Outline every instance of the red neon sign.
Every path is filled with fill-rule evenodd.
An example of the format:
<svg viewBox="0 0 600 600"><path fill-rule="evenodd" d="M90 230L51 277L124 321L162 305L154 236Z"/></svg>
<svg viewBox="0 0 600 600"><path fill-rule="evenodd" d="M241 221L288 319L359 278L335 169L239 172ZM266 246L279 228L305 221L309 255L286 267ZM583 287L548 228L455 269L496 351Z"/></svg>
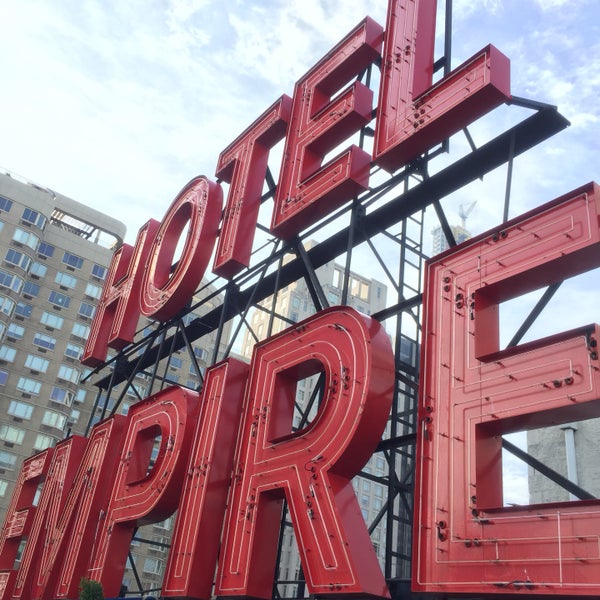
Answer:
<svg viewBox="0 0 600 600"><path fill-rule="evenodd" d="M319 220L368 187L371 161L391 170L401 166L509 98L509 61L491 45L429 90L432 75L423 65L432 63L435 2L390 0L385 36L380 25L367 17L297 82L292 100L283 95L220 155L216 171L218 177L231 183L223 218L213 272L230 279L248 264L257 221L261 190L270 149L285 136L284 155L272 213L271 232L285 240ZM115 255L81 362L95 367L105 361L108 347L120 349L133 340L139 314L165 321L175 316L187 303L204 275L212 248L217 238L222 193L219 185L202 176L188 184L168 209L159 230L153 220L141 230L134 249L126 245ZM323 166L324 155L372 120L372 91L358 81L344 91L342 87L380 57L383 38L385 42L380 93L376 113L376 141L373 157L354 145ZM189 220L190 224L183 255L174 274L169 274L179 235ZM408 47L398 54L397 47L405 37L411 40Z"/></svg>
<svg viewBox="0 0 600 600"><path fill-rule="evenodd" d="M87 443L81 438L70 438L26 466L16 498L2 531L0 594L2 598L71 598L82 576L100 581L107 596L118 595L134 526L162 520L179 508L163 591L163 596L210 598L223 518L229 523L220 558L219 593L223 596L239 596L238 582L249 582L252 596L269 598L271 589L262 570L273 557L270 545L260 549L265 555L257 558L255 542L247 546L234 543L237 535L267 541L275 530L268 518L274 505L269 497L285 490L294 506L297 531L307 544L325 551L307 559L309 589L320 590L327 579L327 594L363 590L374 596L387 597L387 590L366 531L350 482L370 456L387 422L394 384L393 359L390 342L380 324L350 308L330 308L261 344L250 366L250 386L245 386L248 367L233 359L211 367L201 395L174 386L134 405L126 418L117 415L97 425ZM312 424L296 434L290 434L295 379L322 370L329 391ZM235 526L248 491L257 495L257 504L241 533ZM49 473L32 526L27 507L41 475ZM21 568L13 572L15 549L26 534L29 538ZM151 446L159 435L162 443L154 467L149 468ZM240 474L240 483L230 491L227 512L225 499L229 488L228 473ZM289 457L287 480L269 473L269 463L283 475ZM303 516L299 503L311 502L312 517ZM287 360L279 365L273 355L286 348ZM239 447L234 461L233 450L237 435ZM202 562L203 575L197 577L198 561ZM252 395L264 391L261 403ZM236 424L243 418L241 438ZM215 454L222 445L229 450Z"/></svg>
<svg viewBox="0 0 600 600"><path fill-rule="evenodd" d="M600 189L592 183L472 241L455 251L435 258L427 265L422 382L419 410L418 466L415 493L415 550L413 584L418 590L443 593L510 594L520 591L528 594L597 596L600 585L597 539L600 534L600 501L589 501L522 507L502 508L502 433L599 416L600 368L596 346L600 335L599 325L592 325L505 350L499 349L498 306L501 302L600 265Z"/></svg>
<svg viewBox="0 0 600 600"><path fill-rule="evenodd" d="M255 346L247 392L249 402L241 432L215 593L220 596L271 597L282 503L285 496L300 549L307 585L311 594L359 593L383 598L388 594L351 482L373 452L384 430L391 404L394 383L391 345L383 328L351 309L336 308L322 311L296 327ZM310 425L295 434L291 433L297 381L320 371L325 373L325 394L318 414Z"/></svg>
<svg viewBox="0 0 600 600"><path fill-rule="evenodd" d="M487 112L509 99L510 61L492 45L486 47L432 86L435 27L435 12L430 1L422 0L405 1L389 0L380 89L380 105L375 134L375 146L373 155L375 162L387 170L392 171L412 160Z"/></svg>
<svg viewBox="0 0 600 600"><path fill-rule="evenodd" d="M157 521L179 509L163 589L164 597L209 598L217 562L216 594L270 599L281 501L287 499L311 595L389 596L350 482L371 454L384 429L394 389L394 368L390 344L381 325L349 308L333 308L320 313L257 346L250 367L232 359L210 368L201 395L174 387L136 404L126 419L115 416L96 426L89 439L71 438L26 463L0 537L1 598L72 598L82 575L101 581L107 595L117 595L133 530L137 525ZM599 389L597 353L590 348L600 333L596 325L507 351L498 350L497 303L525 290L596 265L600 242L596 188L590 186L506 226L496 237L488 235L430 263L425 306L425 336L417 482L415 584L420 590L444 593L576 593L596 596L600 583L586 565L594 564L593 543L600 523L595 504L506 511L499 494L500 434L528 421L537 425L595 414ZM204 275L214 243L219 238L213 271L229 279L248 264L269 150L285 137L284 155L270 229L280 238L290 238L368 187L371 162L393 171L509 98L509 63L494 47L488 47L432 87L431 82L435 2L390 0L386 31L367 17L298 82L292 99L282 96L221 154L216 172L230 187L220 233L222 189L204 176L194 179L179 194L160 223L150 220L139 232L135 247L125 245L115 253L82 362L101 365L109 346L121 349L132 340L140 313L163 321L172 318L186 305ZM372 120L372 94L361 82L342 89L361 70L382 57L373 157L353 146L323 166L324 155ZM300 432L291 433L295 382L319 371L325 376L324 400L313 422ZM549 365L564 372L561 386L548 386ZM188 231L178 265L172 269L176 245L187 225ZM38 509L32 508L33 492L44 475L46 480ZM28 539L19 570L13 570L18 543ZM150 452L157 436L162 440L156 463L150 468ZM523 541L523 523L538 537Z"/></svg>

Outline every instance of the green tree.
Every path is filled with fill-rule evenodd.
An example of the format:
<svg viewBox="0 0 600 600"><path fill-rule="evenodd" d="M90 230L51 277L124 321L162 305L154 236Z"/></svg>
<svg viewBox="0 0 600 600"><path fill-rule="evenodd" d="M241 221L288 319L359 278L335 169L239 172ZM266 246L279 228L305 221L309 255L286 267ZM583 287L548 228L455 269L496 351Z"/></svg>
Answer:
<svg viewBox="0 0 600 600"><path fill-rule="evenodd" d="M81 578L79 586L79 600L104 600L102 585L97 581L85 578Z"/></svg>

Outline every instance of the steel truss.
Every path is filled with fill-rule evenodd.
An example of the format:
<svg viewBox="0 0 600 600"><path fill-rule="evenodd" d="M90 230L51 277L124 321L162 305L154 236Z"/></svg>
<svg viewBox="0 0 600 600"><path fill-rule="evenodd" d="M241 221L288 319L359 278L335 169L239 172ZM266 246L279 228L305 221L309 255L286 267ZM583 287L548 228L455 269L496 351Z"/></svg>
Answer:
<svg viewBox="0 0 600 600"><path fill-rule="evenodd" d="M200 300L192 304L176 318L158 326L150 335L141 338L96 371L98 391L94 413L104 418L117 411L128 390L133 390L139 400L144 396L133 384L139 373L145 376L145 395L149 395L169 384L168 367L175 351L187 351L201 382L201 372L191 344L213 334L213 362L229 356L245 329L258 340L248 322L252 309L268 312L270 334L275 319L287 319L275 310L278 291L297 281L304 279L316 312L328 306L327 297L316 271L331 260L343 264L342 304L348 301L351 272L361 272L356 257L366 253L386 278L390 290L386 307L371 316L384 324L394 341L396 384L388 428L375 453L385 458L387 468L384 477L361 471L360 477L385 487L386 493L382 508L367 524L370 532L385 522L383 569L394 599L409 597L414 469L415 418L418 386L423 267L427 256L424 246L424 215L427 208L432 206L451 247L456 243L441 200L503 165L507 165L504 216L508 215L513 163L515 158L566 127L568 123L554 107L515 97L511 103L532 113L522 121L480 146L476 146L468 131L464 131L470 146L469 152L443 168L434 171L435 159L449 151L449 144L445 143L392 175L387 175L373 165L370 178L380 182L301 235L287 242L266 238L254 251L255 264L229 282L216 278L199 290ZM294 590L285 597L297 598L307 596L302 571L286 579L276 568L273 598L284 597L282 589ZM309 403L295 406L301 418L300 427L307 423L321 396L321 380L317 378ZM449 72L451 43L451 2L447 2L445 54L434 65ZM550 289L511 342L515 345L553 293ZM276 183L268 170L262 202L273 199ZM368 126L360 134L360 146L368 145L373 132ZM284 510L280 541L291 524ZM369 86L374 65L360 79ZM129 591L156 595L158 589ZM322 240L308 248L305 242L313 239ZM518 451L529 464L535 466L525 453ZM226 340L226 332L231 330L231 338ZM547 475L559 481L551 471ZM507 450L517 451L507 443ZM574 493L586 494L578 488Z"/></svg>

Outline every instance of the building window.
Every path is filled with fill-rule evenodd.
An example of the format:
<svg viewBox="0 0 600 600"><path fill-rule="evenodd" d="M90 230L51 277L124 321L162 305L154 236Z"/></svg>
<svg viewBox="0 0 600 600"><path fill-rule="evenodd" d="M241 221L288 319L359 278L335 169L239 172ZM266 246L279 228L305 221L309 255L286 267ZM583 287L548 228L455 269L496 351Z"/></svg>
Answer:
<svg viewBox="0 0 600 600"><path fill-rule="evenodd" d="M27 255L23 252L10 248L9 248L6 254L4 261L14 266L18 267L27 272L32 263L32 259Z"/></svg>
<svg viewBox="0 0 600 600"><path fill-rule="evenodd" d="M49 427L53 427L60 430L64 430L67 420L66 416L51 410L45 410L42 420L42 424Z"/></svg>
<svg viewBox="0 0 600 600"><path fill-rule="evenodd" d="M40 391L41 387L41 382L36 380L24 377L20 377L16 387L19 391L30 394L34 395L38 395Z"/></svg>
<svg viewBox="0 0 600 600"><path fill-rule="evenodd" d="M97 279L104 280L106 276L107 268L101 265L95 264L94 264L91 271L91 275L97 278Z"/></svg>
<svg viewBox="0 0 600 600"><path fill-rule="evenodd" d="M5 385L8 379L8 372L3 370L0 370L0 385Z"/></svg>
<svg viewBox="0 0 600 600"><path fill-rule="evenodd" d="M101 298L100 297L102 293L102 288L99 286L89 283L86 285L85 294L88 296L97 300Z"/></svg>
<svg viewBox="0 0 600 600"><path fill-rule="evenodd" d="M61 329L64 322L63 318L56 315L45 311L40 319L40 322L48 327L56 329Z"/></svg>
<svg viewBox="0 0 600 600"><path fill-rule="evenodd" d="M80 372L76 369L72 367L65 365L61 364L57 376L58 378L67 381L74 383L78 383L80 376Z"/></svg>
<svg viewBox="0 0 600 600"><path fill-rule="evenodd" d="M43 358L36 355L29 354L25 361L25 366L35 371L46 373L49 365L49 361Z"/></svg>
<svg viewBox="0 0 600 600"><path fill-rule="evenodd" d="M162 561L156 558L146 558L143 565L143 572L145 573L159 575L162 573Z"/></svg>
<svg viewBox="0 0 600 600"><path fill-rule="evenodd" d="M171 356L170 361L170 366L176 369L178 369L182 367L183 362L181 358L177 356Z"/></svg>
<svg viewBox="0 0 600 600"><path fill-rule="evenodd" d="M1 196L0 197L0 211L9 212L11 209L12 205L12 201L8 199Z"/></svg>
<svg viewBox="0 0 600 600"><path fill-rule="evenodd" d="M40 240L38 236L29 231L24 230L19 228L16 228L12 238L15 242L26 245L30 248L35 251L39 244Z"/></svg>
<svg viewBox="0 0 600 600"><path fill-rule="evenodd" d="M56 339L50 336L37 332L35 332L33 340L33 344L41 348L48 350L54 350L56 345Z"/></svg>
<svg viewBox="0 0 600 600"><path fill-rule="evenodd" d="M41 451L46 449L52 446L54 442L54 438L50 436L43 434L38 434L34 443L33 449L37 451Z"/></svg>
<svg viewBox="0 0 600 600"><path fill-rule="evenodd" d="M80 388L80 389L77 390L75 398L75 402L78 403L83 403L85 400L86 394L86 390Z"/></svg>
<svg viewBox="0 0 600 600"><path fill-rule="evenodd" d="M172 516L165 519L166 520L160 522L154 523L154 527L156 528L163 529L170 531L172 528L173 522L173 518Z"/></svg>
<svg viewBox="0 0 600 600"><path fill-rule="evenodd" d="M24 318L28 318L32 315L33 306L23 302L18 302L15 310L15 314L20 316Z"/></svg>
<svg viewBox="0 0 600 600"><path fill-rule="evenodd" d="M67 356L78 360L81 355L83 351L82 347L76 344L68 343L64 352L65 356Z"/></svg>
<svg viewBox="0 0 600 600"><path fill-rule="evenodd" d="M74 268L79 269L83 266L83 258L69 252L65 252L62 259L62 263Z"/></svg>
<svg viewBox="0 0 600 600"><path fill-rule="evenodd" d="M69 421L70 423L75 424L77 423L81 415L81 414L79 410L74 409L70 411Z"/></svg>
<svg viewBox="0 0 600 600"><path fill-rule="evenodd" d="M74 323L72 329L72 334L77 337L83 339L87 339L89 334L90 330L89 326L79 323Z"/></svg>
<svg viewBox="0 0 600 600"><path fill-rule="evenodd" d="M27 403L15 400L11 400L8 410L8 414L14 417L27 420L31 419L33 413L34 407Z"/></svg>
<svg viewBox="0 0 600 600"><path fill-rule="evenodd" d="M88 318L93 318L95 311L95 306L91 304L85 302L81 302L80 307L78 313L80 316Z"/></svg>
<svg viewBox="0 0 600 600"><path fill-rule="evenodd" d="M29 208L25 208L21 217L22 221L29 223L43 230L46 224L47 220L42 214L37 211L33 210Z"/></svg>
<svg viewBox="0 0 600 600"><path fill-rule="evenodd" d="M54 291L50 291L49 298L49 302L55 305L55 306L67 308L69 307L71 299L70 297L62 293L52 290Z"/></svg>
<svg viewBox="0 0 600 600"><path fill-rule="evenodd" d="M50 395L50 400L57 403L62 404L66 406L71 406L73 399L73 393L70 391L63 388L57 386L53 386Z"/></svg>
<svg viewBox="0 0 600 600"><path fill-rule="evenodd" d="M22 289L24 284L24 280L16 275L0 270L0 286L14 291L20 293Z"/></svg>
<svg viewBox="0 0 600 600"><path fill-rule="evenodd" d="M24 283L23 292L22 292L24 296L29 298L33 298L38 296L40 291L40 285L36 284L31 281L28 281Z"/></svg>
<svg viewBox="0 0 600 600"><path fill-rule="evenodd" d="M11 363L15 361L14 360L16 355L16 349L6 345L2 345L0 348L0 360Z"/></svg>
<svg viewBox="0 0 600 600"><path fill-rule="evenodd" d="M193 349L194 354L198 359L202 360L206 360L208 353L204 348L202 348L195 346Z"/></svg>
<svg viewBox="0 0 600 600"><path fill-rule="evenodd" d="M9 452L4 451L0 451L0 468L8 470L13 470L16 464L17 456Z"/></svg>
<svg viewBox="0 0 600 600"><path fill-rule="evenodd" d="M5 296L0 295L0 312L10 317L12 316L16 303L11 299Z"/></svg>
<svg viewBox="0 0 600 600"><path fill-rule="evenodd" d="M0 497L5 497L8 487L8 482L5 480L0 480Z"/></svg>
<svg viewBox="0 0 600 600"><path fill-rule="evenodd" d="M47 267L37 262L32 263L32 264L29 272L31 276L39 278L45 277L45 276L47 272Z"/></svg>
<svg viewBox="0 0 600 600"><path fill-rule="evenodd" d="M61 272L56 273L55 282L61 286L72 289L76 286L77 282L76 278L68 274Z"/></svg>
<svg viewBox="0 0 600 600"><path fill-rule="evenodd" d="M0 426L0 439L6 442L17 444L22 444L23 440L25 436L25 430L11 425L4 424Z"/></svg>
<svg viewBox="0 0 600 600"><path fill-rule="evenodd" d="M332 285L337 288L341 288L343 279L341 270L335 269L334 269Z"/></svg>
<svg viewBox="0 0 600 600"><path fill-rule="evenodd" d="M51 257L52 257L55 249L53 245L43 242L41 242L38 248L38 254L42 256L50 258Z"/></svg>

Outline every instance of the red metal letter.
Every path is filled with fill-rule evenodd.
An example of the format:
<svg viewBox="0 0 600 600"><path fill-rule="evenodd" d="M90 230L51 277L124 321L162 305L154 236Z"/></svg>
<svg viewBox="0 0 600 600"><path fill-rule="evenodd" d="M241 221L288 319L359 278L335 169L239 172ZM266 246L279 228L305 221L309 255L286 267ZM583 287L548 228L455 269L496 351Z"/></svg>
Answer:
<svg viewBox="0 0 600 600"><path fill-rule="evenodd" d="M108 493L114 474L126 418L118 415L95 426L89 440L76 436L58 444L55 449L49 475L45 483L32 529L25 548L12 597L16 599L77 597L80 578L85 575L93 545L87 542L94 539L101 515L106 508Z"/></svg>
<svg viewBox="0 0 600 600"><path fill-rule="evenodd" d="M280 238L290 238L301 230L347 201L352 196L366 189L369 179L370 155L353 145L336 158L321 167L325 155L371 120L372 104L372 92L358 81L332 102L331 97L345 84L378 57L382 40L382 29L377 23L367 17L296 84L288 133L286 140L280 178L277 188L271 230Z"/></svg>
<svg viewBox="0 0 600 600"><path fill-rule="evenodd" d="M492 46L486 47L432 87L436 2L429 0L390 0L388 9L378 111L373 155L375 163L392 172L510 98L510 64L508 59Z"/></svg>
<svg viewBox="0 0 600 600"><path fill-rule="evenodd" d="M209 261L217 234L222 208L222 189L219 185L202 176L191 180L178 195L167 211L153 242L143 275L140 297L140 307L142 314L164 321L172 317L187 304L201 281ZM173 261L178 243L185 227L189 223L188 229L181 256L172 273Z"/></svg>
<svg viewBox="0 0 600 600"><path fill-rule="evenodd" d="M139 300L141 279L151 243L153 242L160 225L156 220L149 220L139 231L134 247L124 244L114 253L101 296L81 360L84 365L97 366L105 361L109 346L116 349L121 349L133 341L140 313Z"/></svg>
<svg viewBox="0 0 600 600"><path fill-rule="evenodd" d="M175 525L162 588L162 597L210 598L212 588L230 481L234 451L238 434L243 398L249 367L243 362L231 358L210 368L207 372L201 396L201 412L198 420L192 452Z"/></svg>
<svg viewBox="0 0 600 600"><path fill-rule="evenodd" d="M248 266L257 222L261 195L267 168L269 150L285 136L291 108L291 99L284 94L256 120L253 124L222 152L219 158L216 171L217 177L231 184L223 217L223 222L217 248L213 271L218 275L229 279Z"/></svg>
<svg viewBox="0 0 600 600"><path fill-rule="evenodd" d="M502 434L600 415L600 367L597 348L600 332L597 324L503 350L498 347L498 303L600 265L600 190L592 183L434 259L427 265L422 378L419 411L417 478L415 489L413 588L443 594L517 594L599 596L598 541L600 534L600 500L503 508L501 462Z"/></svg>
<svg viewBox="0 0 600 600"><path fill-rule="evenodd" d="M30 534L32 525L37 508L33 504L36 492L39 485L48 472L54 449L49 449L24 461L16 484L8 511L0 533L0 599L5 600L10 598L15 583L16 573L13 568L21 541Z"/></svg>
<svg viewBox="0 0 600 600"><path fill-rule="evenodd" d="M89 570L89 577L101 583L106 596L116 597L119 592L130 542L136 525L156 522L165 519L178 507L180 484L184 476L197 409L197 393L174 386L166 389L132 406L127 416L127 429L121 456L121 463L112 490L105 520L96 538L96 545ZM155 442L160 436L160 445L156 461L149 471L151 454Z"/></svg>
<svg viewBox="0 0 600 600"><path fill-rule="evenodd" d="M286 494L310 593L320 596L347 594L386 597L388 592L350 481L371 455L384 429L390 408L394 383L393 359L389 339L380 324L350 308L335 308L323 311L281 334L255 346L247 395L248 399L236 464L215 590L215 595L271 598L282 498ZM320 371L325 372L324 397L317 416L309 426L297 433L291 434L296 382Z"/></svg>

